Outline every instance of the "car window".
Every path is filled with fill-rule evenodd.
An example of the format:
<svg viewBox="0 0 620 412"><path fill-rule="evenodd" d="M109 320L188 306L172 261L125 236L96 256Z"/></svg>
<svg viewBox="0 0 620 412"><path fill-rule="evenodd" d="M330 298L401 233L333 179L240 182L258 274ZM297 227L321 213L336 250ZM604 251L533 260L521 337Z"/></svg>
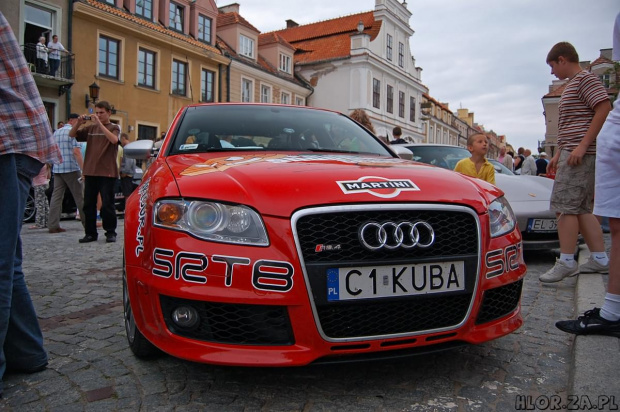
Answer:
<svg viewBox="0 0 620 412"><path fill-rule="evenodd" d="M413 145L409 146L405 146L414 154L413 160L441 167L446 169L453 170L458 162L459 161L464 158L470 157L470 153L467 149L459 147L441 146L422 146Z"/></svg>
<svg viewBox="0 0 620 412"><path fill-rule="evenodd" d="M266 105L221 105L189 106L172 133L174 139L168 154L179 154L212 151L240 151L259 150L362 153L392 156L394 155L371 134L352 120L341 114L327 111L302 108Z"/></svg>
<svg viewBox="0 0 620 412"><path fill-rule="evenodd" d="M497 173L509 175L515 175L512 171L507 168L501 163L498 161L493 159L489 159L489 160L493 165L496 172Z"/></svg>

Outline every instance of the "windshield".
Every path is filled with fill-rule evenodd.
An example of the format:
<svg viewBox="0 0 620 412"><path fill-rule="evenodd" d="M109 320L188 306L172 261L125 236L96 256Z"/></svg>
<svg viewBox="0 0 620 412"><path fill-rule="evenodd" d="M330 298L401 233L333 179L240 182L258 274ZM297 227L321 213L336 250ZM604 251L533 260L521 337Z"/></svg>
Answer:
<svg viewBox="0 0 620 412"><path fill-rule="evenodd" d="M440 146L421 146L412 145L405 147L413 152L413 160L416 161L441 167L446 169L453 170L458 162L463 158L467 158L471 156L468 150L462 147Z"/></svg>
<svg viewBox="0 0 620 412"><path fill-rule="evenodd" d="M369 132L348 117L338 113L301 107L292 107L268 105L240 105L218 104L189 107L172 133L173 141L169 154L179 154L222 151L297 151L320 152L357 153L373 154L393 157L394 155Z"/></svg>

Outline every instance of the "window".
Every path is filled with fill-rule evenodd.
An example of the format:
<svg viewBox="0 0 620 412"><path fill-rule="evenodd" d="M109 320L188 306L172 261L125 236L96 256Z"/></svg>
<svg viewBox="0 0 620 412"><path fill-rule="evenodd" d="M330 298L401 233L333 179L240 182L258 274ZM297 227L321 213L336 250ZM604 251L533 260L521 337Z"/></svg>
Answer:
<svg viewBox="0 0 620 412"><path fill-rule="evenodd" d="M172 2L170 2L169 9L169 28L179 32L183 32L184 13L184 9L183 7Z"/></svg>
<svg viewBox="0 0 620 412"><path fill-rule="evenodd" d="M153 0L137 0L136 3L136 14L149 20L152 20L153 16Z"/></svg>
<svg viewBox="0 0 620 412"><path fill-rule="evenodd" d="M381 88L380 81L377 79L373 79L373 107L378 108L380 108L380 86Z"/></svg>
<svg viewBox="0 0 620 412"><path fill-rule="evenodd" d="M214 86L215 72L205 69L203 69L201 73L201 102L214 102Z"/></svg>
<svg viewBox="0 0 620 412"><path fill-rule="evenodd" d="M301 97L296 97L296 102L295 104L299 106L303 106L304 104L304 99Z"/></svg>
<svg viewBox="0 0 620 412"><path fill-rule="evenodd" d="M242 79L241 101L244 102L250 102L253 100L251 99L252 93L252 81L247 79Z"/></svg>
<svg viewBox="0 0 620 412"><path fill-rule="evenodd" d="M415 116L416 102L415 97L410 97L410 104L409 119L411 122L415 122Z"/></svg>
<svg viewBox="0 0 620 412"><path fill-rule="evenodd" d="M404 67L404 44L401 42L399 42L399 53L398 64L400 67Z"/></svg>
<svg viewBox="0 0 620 412"><path fill-rule="evenodd" d="M209 18L199 14L198 21L198 40L199 40L208 44L211 44L211 23L213 21Z"/></svg>
<svg viewBox="0 0 620 412"><path fill-rule="evenodd" d="M291 72L291 57L287 55L283 54L280 54L280 64L279 69L282 71L290 74Z"/></svg>
<svg viewBox="0 0 620 412"><path fill-rule="evenodd" d="M251 39L243 35L240 35L240 41L239 50L240 54L241 54L247 57L253 58L254 56L253 49L254 51L254 41Z"/></svg>
<svg viewBox="0 0 620 412"><path fill-rule="evenodd" d="M611 77L609 73L607 73L599 76L599 78L603 84L606 89L610 88L610 81Z"/></svg>
<svg viewBox="0 0 620 412"><path fill-rule="evenodd" d="M138 124L138 140L155 140L157 135L157 127Z"/></svg>
<svg viewBox="0 0 620 412"><path fill-rule="evenodd" d="M115 6L115 1L113 0L103 0L103 2L113 6Z"/></svg>
<svg viewBox="0 0 620 412"><path fill-rule="evenodd" d="M104 36L100 36L99 41L99 75L119 80L119 70L120 60L119 62L120 45L120 41Z"/></svg>
<svg viewBox="0 0 620 412"><path fill-rule="evenodd" d="M171 88L174 95L185 96L187 95L186 89L187 79L187 63L176 60L173 60L172 65L172 84Z"/></svg>
<svg viewBox="0 0 620 412"><path fill-rule="evenodd" d="M281 104L290 104L290 98L291 98L290 94L283 92L281 94Z"/></svg>
<svg viewBox="0 0 620 412"><path fill-rule="evenodd" d="M399 91L399 117L404 118L405 114L405 93L401 91Z"/></svg>
<svg viewBox="0 0 620 412"><path fill-rule="evenodd" d="M138 64L138 85L151 88L155 88L155 72L156 56L154 52L141 48L139 49Z"/></svg>
<svg viewBox="0 0 620 412"><path fill-rule="evenodd" d="M387 109L386 109L388 113L393 113L393 87L389 85L387 85Z"/></svg>
<svg viewBox="0 0 620 412"><path fill-rule="evenodd" d="M386 56L389 61L392 61L392 53L393 43L393 39L391 35L387 34L387 45Z"/></svg>
<svg viewBox="0 0 620 412"><path fill-rule="evenodd" d="M271 87L270 87L266 85L261 85L261 103L270 103L272 102L271 95L271 91L272 93Z"/></svg>

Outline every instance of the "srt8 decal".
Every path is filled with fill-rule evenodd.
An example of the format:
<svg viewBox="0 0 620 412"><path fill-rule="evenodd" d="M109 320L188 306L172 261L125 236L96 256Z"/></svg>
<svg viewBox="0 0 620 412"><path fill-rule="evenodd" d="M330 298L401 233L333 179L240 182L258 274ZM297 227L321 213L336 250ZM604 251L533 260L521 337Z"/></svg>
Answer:
<svg viewBox="0 0 620 412"><path fill-rule="evenodd" d="M521 243L514 245L510 245L503 249L499 249L487 252L485 259L487 270L486 278L492 278L517 269L519 268L519 256L521 255L522 245Z"/></svg>
<svg viewBox="0 0 620 412"><path fill-rule="evenodd" d="M136 238L138 245L134 251L137 258L144 250L144 236L142 235L142 231L145 227L146 211L146 205L147 201L150 178L139 188L139 213L138 220L139 222L136 234Z"/></svg>
<svg viewBox="0 0 620 412"><path fill-rule="evenodd" d="M206 254L181 251L177 252L168 249L156 248L153 253L153 260L154 266L152 270L153 275L165 278L181 279L186 282L203 284L207 283L207 276L203 273L208 268L210 263L215 265L224 264L225 282L225 287L232 287L236 266L249 266L251 262L250 258L218 255L206 256ZM254 263L252 270L252 284L257 290L277 292L289 292L293 286L294 267L288 262L259 260Z"/></svg>

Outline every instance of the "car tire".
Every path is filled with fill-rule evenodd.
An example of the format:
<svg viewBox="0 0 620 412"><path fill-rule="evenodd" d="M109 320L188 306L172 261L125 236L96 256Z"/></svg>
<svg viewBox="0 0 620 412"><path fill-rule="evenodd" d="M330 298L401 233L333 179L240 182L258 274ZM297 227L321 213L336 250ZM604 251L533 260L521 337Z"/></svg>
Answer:
<svg viewBox="0 0 620 412"><path fill-rule="evenodd" d="M26 204L23 218L23 222L29 222L34 221L34 220L36 213L34 194L31 190L26 201Z"/></svg>
<svg viewBox="0 0 620 412"><path fill-rule="evenodd" d="M125 266L125 260L123 256L123 296L124 318L125 329L128 343L131 350L136 357L141 358L152 358L162 354L163 353L144 337L137 327L135 321L128 292L126 271Z"/></svg>

